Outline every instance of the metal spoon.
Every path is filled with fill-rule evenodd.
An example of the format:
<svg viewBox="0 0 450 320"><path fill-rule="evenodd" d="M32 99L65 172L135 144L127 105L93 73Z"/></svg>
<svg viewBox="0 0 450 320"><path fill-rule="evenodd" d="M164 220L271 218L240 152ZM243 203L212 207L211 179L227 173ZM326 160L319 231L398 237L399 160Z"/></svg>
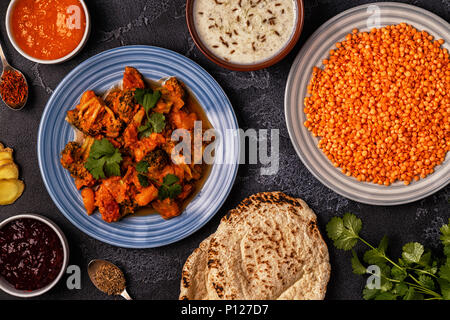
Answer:
<svg viewBox="0 0 450 320"><path fill-rule="evenodd" d="M1 76L2 77L5 72L10 70L18 72L23 78L28 89L28 84L25 77L22 72L12 67L7 61L1 45L0 43L0 58L3 66L3 70ZM18 110L22 109L25 105L27 101L28 97L28 90L27 91L27 95L26 95L24 100L19 104L11 105L6 103L3 97L2 98L3 102L11 109L14 110Z"/></svg>
<svg viewBox="0 0 450 320"><path fill-rule="evenodd" d="M93 284L101 291L107 293L102 289L100 288L94 276L98 269L99 268L104 265L108 265L112 267L117 269L122 275L123 277L123 272L117 266L110 262L105 260L97 259L93 259L95 260L90 261L88 265L88 274ZM129 295L126 290L126 288L124 288L124 290L119 294L127 300L132 300L132 299Z"/></svg>

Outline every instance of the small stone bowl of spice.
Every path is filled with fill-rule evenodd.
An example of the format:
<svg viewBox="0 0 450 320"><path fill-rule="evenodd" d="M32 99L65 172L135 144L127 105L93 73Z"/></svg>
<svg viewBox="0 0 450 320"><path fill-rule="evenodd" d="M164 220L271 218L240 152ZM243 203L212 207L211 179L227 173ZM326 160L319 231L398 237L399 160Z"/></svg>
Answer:
<svg viewBox="0 0 450 320"><path fill-rule="evenodd" d="M303 27L304 16L303 1L298 0L186 0L186 19L190 34L199 50L208 58L215 63L225 68L238 71L251 71L266 68L280 61L293 49L299 38Z"/></svg>
<svg viewBox="0 0 450 320"><path fill-rule="evenodd" d="M91 280L94 285L101 291L109 295L120 295L128 300L132 300L128 294L126 290L126 281L123 273L117 266L112 263L108 261L99 259L95 259L90 262L88 266L88 273Z"/></svg>

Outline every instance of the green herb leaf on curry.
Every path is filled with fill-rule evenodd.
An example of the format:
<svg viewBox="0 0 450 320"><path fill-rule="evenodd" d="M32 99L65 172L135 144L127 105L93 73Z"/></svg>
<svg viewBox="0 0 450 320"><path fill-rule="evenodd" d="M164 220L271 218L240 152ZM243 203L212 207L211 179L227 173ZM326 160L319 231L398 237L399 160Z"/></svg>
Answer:
<svg viewBox="0 0 450 320"><path fill-rule="evenodd" d="M138 173L145 174L148 172L149 164L147 161L143 160L142 160L136 164L136 169Z"/></svg>
<svg viewBox="0 0 450 320"><path fill-rule="evenodd" d="M138 179L141 186L145 188L149 186L149 184L148 177L142 174L138 174Z"/></svg>
<svg viewBox="0 0 450 320"><path fill-rule="evenodd" d="M174 199L182 192L182 188L180 184L178 184L179 178L175 175L171 174L167 174L163 179L163 183L160 187L158 191L158 197L161 201L167 198Z"/></svg>
<svg viewBox="0 0 450 320"><path fill-rule="evenodd" d="M101 140L96 140L91 147L90 151L89 156L85 164L85 168L92 174L95 179L104 178L112 176L120 176L120 163L122 160L122 156L118 149L113 146L111 142L108 139L104 138Z"/></svg>

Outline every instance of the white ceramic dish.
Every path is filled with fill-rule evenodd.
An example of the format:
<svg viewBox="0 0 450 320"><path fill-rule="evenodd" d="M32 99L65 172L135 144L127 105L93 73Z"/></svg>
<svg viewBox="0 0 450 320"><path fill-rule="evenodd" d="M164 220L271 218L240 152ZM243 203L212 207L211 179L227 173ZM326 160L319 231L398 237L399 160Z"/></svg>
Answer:
<svg viewBox="0 0 450 320"><path fill-rule="evenodd" d="M53 282L42 288L33 291L19 290L15 288L8 282L4 278L0 276L0 289L9 294L15 296L23 298L29 298L38 296L43 294L48 291L55 286L64 274L68 264L69 256L69 248L67 240L65 236L59 227L53 222L47 218L36 214L21 214L8 218L0 222L0 229L7 224L12 221L23 218L26 218L38 220L52 228L58 236L61 241L62 245L64 258L63 259L62 267L58 275Z"/></svg>
<svg viewBox="0 0 450 320"><path fill-rule="evenodd" d="M445 162L435 168L435 172L425 178L406 186L401 182L397 182L387 187L365 182L359 182L355 178L344 175L339 168L335 168L325 155L317 146L319 139L314 137L303 125L306 119L304 112L304 99L307 94L307 87L311 78L313 66L323 67L322 60L328 57L330 51L337 42L344 40L345 36L355 28L361 31L368 31L373 27L372 23L378 22L381 27L405 22L420 30L426 30L436 38L445 40L444 47L450 50L450 24L434 14L415 6L391 2L382 2L359 6L348 10L334 17L324 24L308 39L292 65L285 90L285 115L288 129L292 143L298 155L304 164L315 177L325 185L334 191L348 198L359 202L376 205L396 205L416 201L434 193L447 185L450 181L450 157L448 153Z"/></svg>
<svg viewBox="0 0 450 320"><path fill-rule="evenodd" d="M5 22L7 34L12 44L17 51L24 57L34 62L42 64L56 64L61 63L70 59L80 52L86 43L89 37L91 27L90 18L89 12L84 0L79 0L83 8L85 14L86 20L86 25L85 32L81 41L75 49L71 52L65 56L57 59L51 60L45 60L36 58L29 55L23 51L17 43L12 33L11 26L11 20L13 9L16 4L18 0L11 0L7 9Z"/></svg>

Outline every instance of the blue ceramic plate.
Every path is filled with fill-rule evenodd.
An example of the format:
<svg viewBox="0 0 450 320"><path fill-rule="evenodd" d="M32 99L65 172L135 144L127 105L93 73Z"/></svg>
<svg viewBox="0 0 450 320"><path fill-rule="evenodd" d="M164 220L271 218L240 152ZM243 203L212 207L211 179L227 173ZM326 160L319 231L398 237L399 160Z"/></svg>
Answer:
<svg viewBox="0 0 450 320"><path fill-rule="evenodd" d="M74 225L87 234L103 242L122 247L137 248L145 248L162 246L183 239L197 230L213 217L229 194L237 173L240 146L238 136L225 133L230 129L236 130L238 126L233 109L227 97L217 82L201 67L187 58L170 50L148 46L127 46L106 51L88 59L69 73L57 87L47 104L43 113L38 134L38 155L39 165L45 186L54 202L60 210ZM59 164L60 154L67 142L74 139L73 129L65 120L66 112L77 105L83 92L90 89L100 94L120 82L126 65L137 68L146 79L157 80L170 76L175 76L187 86L199 102L219 136L215 151L216 157L210 173L202 189L188 205L184 212L179 216L169 220L162 219L159 215L137 216L129 216L118 222L109 224L103 221L98 213L88 216L85 212L80 194L75 187L74 182L69 173Z"/></svg>

